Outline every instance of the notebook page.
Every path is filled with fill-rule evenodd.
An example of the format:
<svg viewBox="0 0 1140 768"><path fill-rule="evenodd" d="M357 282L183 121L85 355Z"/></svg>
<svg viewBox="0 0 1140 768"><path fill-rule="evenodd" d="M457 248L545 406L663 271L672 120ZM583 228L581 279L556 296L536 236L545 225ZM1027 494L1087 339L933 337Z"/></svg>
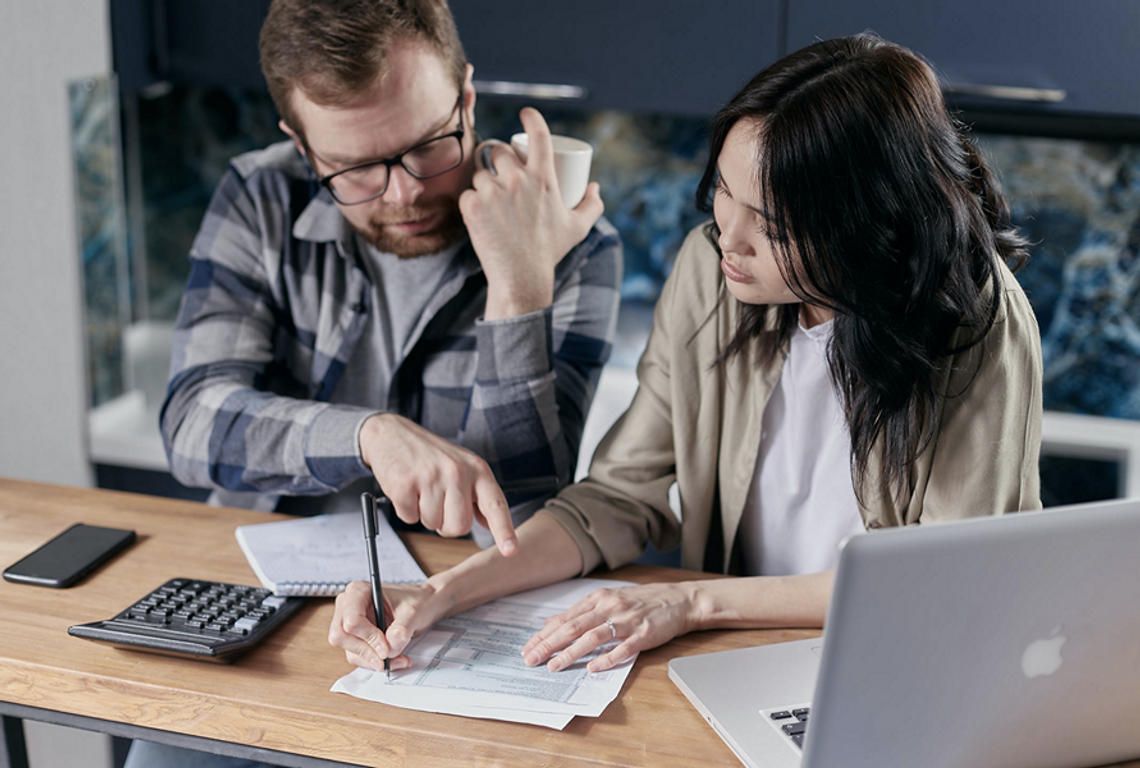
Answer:
<svg viewBox="0 0 1140 768"><path fill-rule="evenodd" d="M331 595L339 592L352 580L369 580L368 558L360 513L346 512L284 521L239 526L235 531L236 538L251 567L262 584L276 594ZM419 583L427 578L383 515L378 516L378 535L376 540L382 580L388 583Z"/></svg>

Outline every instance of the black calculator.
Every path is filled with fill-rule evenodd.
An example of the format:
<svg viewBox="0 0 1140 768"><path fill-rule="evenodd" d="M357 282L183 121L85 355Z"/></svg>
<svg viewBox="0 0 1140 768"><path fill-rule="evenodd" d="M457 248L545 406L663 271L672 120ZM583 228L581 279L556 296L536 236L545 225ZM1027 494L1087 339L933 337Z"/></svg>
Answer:
<svg viewBox="0 0 1140 768"><path fill-rule="evenodd" d="M69 635L109 643L120 647L218 662L230 662L257 644L289 618L303 604L304 598L275 596L267 589L241 585L183 578L168 581L109 620L68 627Z"/></svg>

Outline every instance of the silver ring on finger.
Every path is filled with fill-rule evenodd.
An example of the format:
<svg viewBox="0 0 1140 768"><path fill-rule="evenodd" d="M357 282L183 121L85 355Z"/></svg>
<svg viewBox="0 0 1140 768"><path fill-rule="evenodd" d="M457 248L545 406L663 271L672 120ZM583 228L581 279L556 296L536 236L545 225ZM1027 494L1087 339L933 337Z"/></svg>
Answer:
<svg viewBox="0 0 1140 768"><path fill-rule="evenodd" d="M604 623L608 628L611 633L611 639L617 639L617 632L614 624L611 620L607 619Z"/></svg>

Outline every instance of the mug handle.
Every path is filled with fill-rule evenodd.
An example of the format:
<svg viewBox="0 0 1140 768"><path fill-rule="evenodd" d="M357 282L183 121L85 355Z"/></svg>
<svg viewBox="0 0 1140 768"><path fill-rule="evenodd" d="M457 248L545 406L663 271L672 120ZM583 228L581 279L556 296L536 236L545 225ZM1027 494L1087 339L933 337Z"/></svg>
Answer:
<svg viewBox="0 0 1140 768"><path fill-rule="evenodd" d="M494 166L491 153L495 146L500 145L509 146L505 142L495 139L488 139L477 146L474 151L476 156L476 163L478 167L488 170L493 175L497 176L498 174Z"/></svg>

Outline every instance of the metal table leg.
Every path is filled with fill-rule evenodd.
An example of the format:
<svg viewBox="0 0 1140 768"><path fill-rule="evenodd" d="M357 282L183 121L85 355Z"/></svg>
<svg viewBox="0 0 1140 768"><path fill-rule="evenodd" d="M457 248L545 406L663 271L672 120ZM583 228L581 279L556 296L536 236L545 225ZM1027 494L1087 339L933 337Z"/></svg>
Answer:
<svg viewBox="0 0 1140 768"><path fill-rule="evenodd" d="M29 768L23 724L21 718L3 715L0 719L2 719L3 739L0 743L0 768Z"/></svg>

